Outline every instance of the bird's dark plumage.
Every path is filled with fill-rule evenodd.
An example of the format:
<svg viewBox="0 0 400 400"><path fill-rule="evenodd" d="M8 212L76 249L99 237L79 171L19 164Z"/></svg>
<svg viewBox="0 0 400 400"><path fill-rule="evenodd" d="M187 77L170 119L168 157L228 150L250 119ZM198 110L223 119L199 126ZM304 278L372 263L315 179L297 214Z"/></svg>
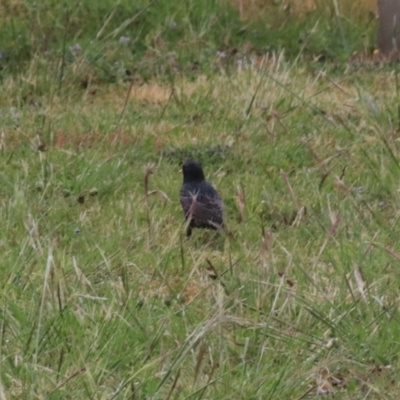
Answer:
<svg viewBox="0 0 400 400"><path fill-rule="evenodd" d="M186 161L182 168L184 180L180 192L180 200L186 220L190 219L187 231L187 236L190 236L194 227L198 228L217 229L223 224L223 212L224 204L218 193L211 184L206 181L201 165L193 161Z"/></svg>

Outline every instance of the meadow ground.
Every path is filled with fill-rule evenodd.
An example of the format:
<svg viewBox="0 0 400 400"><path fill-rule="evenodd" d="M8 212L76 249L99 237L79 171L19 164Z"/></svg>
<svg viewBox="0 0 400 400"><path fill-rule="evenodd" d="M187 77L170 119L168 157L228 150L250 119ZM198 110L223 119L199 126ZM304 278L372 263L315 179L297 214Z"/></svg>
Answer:
<svg viewBox="0 0 400 400"><path fill-rule="evenodd" d="M85 53L73 45L62 53L70 58L61 62L36 56L23 71L2 77L0 145L1 304L0 399L303 399L324 396L345 399L397 399L399 395L400 342L399 293L400 116L397 65L322 62L308 58L287 58L284 51L263 54L216 51L207 71L193 63L190 73L180 70L172 54L163 60L169 68L147 79L124 70L114 83L99 82ZM182 178L179 168L188 157L202 162L207 178L217 187L225 202L228 233L196 230L188 240L178 197Z"/></svg>

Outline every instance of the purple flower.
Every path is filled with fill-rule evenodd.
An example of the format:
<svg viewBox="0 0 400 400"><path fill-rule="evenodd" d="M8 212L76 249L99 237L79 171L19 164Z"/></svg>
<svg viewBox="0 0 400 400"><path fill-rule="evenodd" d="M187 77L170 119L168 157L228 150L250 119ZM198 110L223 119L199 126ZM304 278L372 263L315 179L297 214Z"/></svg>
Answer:
<svg viewBox="0 0 400 400"><path fill-rule="evenodd" d="M226 58L227 56L226 52L222 51L217 51L217 53L218 57L222 58Z"/></svg>
<svg viewBox="0 0 400 400"><path fill-rule="evenodd" d="M319 388L317 390L317 394L320 395L330 395L330 393L331 393L329 389Z"/></svg>
<svg viewBox="0 0 400 400"><path fill-rule="evenodd" d="M77 55L81 53L82 52L82 48L80 44L78 43L74 45L69 48L72 54Z"/></svg>

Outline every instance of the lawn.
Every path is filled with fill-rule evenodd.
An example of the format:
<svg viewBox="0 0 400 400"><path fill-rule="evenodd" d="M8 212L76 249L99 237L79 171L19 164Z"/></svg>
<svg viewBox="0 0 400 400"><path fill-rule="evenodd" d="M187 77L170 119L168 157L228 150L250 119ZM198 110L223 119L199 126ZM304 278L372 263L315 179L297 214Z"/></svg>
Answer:
<svg viewBox="0 0 400 400"><path fill-rule="evenodd" d="M48 31L51 18L78 25L77 13L46 0L47 12L40 21L28 1L22 9L12 7L10 37L20 28L22 45L17 40L2 53L0 104L1 247L0 280L1 331L0 399L299 399L329 397L344 399L397 399L399 395L400 342L399 289L400 119L397 63L349 62L352 46L361 53L372 45L373 28L357 42L351 20L314 20L304 41L291 46L304 21L289 35L262 45L240 35L217 41L233 25L213 24L221 11L237 16L237 26L245 24L235 8L214 8L214 16L204 13L195 21L195 4L187 1L180 17L171 2L161 1L166 16L162 20L151 3L130 15L146 15L147 33L137 39L114 21L119 11L107 2L93 12L92 31L58 36ZM182 162L189 158L202 163L207 179L215 185L225 202L227 231L195 230L190 238L185 237L185 223L179 200ZM170 29L182 29L185 41L158 29L167 19ZM24 18L31 23L32 40L23 42ZM45 48L37 47L39 31L51 39ZM345 35L331 37L333 26ZM323 38L326 52L317 52ZM317 42L312 29L321 29Z"/></svg>

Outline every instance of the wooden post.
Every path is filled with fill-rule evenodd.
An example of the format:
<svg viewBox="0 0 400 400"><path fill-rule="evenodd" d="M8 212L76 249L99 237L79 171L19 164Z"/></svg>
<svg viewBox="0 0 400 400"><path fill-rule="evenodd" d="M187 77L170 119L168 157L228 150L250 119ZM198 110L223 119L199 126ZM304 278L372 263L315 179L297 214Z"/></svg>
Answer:
<svg viewBox="0 0 400 400"><path fill-rule="evenodd" d="M400 0L377 0L378 2L379 23L378 38L378 48L381 53L388 54L394 51L400 51ZM394 37L395 41L396 45L394 43Z"/></svg>

